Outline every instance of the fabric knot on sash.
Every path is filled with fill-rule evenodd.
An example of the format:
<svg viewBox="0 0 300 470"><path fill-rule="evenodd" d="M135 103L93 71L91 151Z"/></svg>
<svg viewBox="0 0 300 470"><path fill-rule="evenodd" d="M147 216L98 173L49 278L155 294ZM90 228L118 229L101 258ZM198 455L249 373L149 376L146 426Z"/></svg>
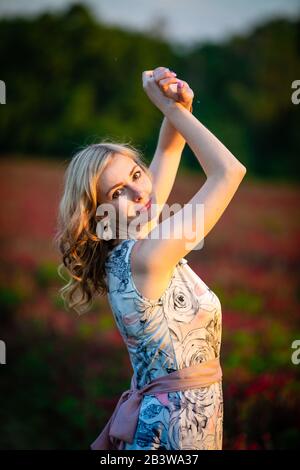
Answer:
<svg viewBox="0 0 300 470"><path fill-rule="evenodd" d="M133 375L131 381L131 388L122 394L110 419L98 437L90 446L92 450L122 450L125 442L132 443L136 432L142 399L144 394L160 393L191 389L208 386L215 382L220 381L222 377L222 371L218 356L217 358L177 370L167 375L158 377L141 389L137 389L136 377Z"/></svg>

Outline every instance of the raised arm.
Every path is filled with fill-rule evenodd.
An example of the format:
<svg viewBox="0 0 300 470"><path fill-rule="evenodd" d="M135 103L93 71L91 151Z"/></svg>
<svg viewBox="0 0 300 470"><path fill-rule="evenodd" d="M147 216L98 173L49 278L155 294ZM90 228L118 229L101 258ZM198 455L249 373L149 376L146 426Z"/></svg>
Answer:
<svg viewBox="0 0 300 470"><path fill-rule="evenodd" d="M236 192L246 172L245 166L192 114L181 105L173 101L159 100L159 94L154 83L150 81L144 85L153 101L159 105L163 113L182 135L194 153L202 167L207 177L206 181L189 202L181 209L158 225L148 234L148 238L140 240L137 248L140 258L148 270L163 270L168 273L181 258L185 256L198 245L203 243L204 238L218 221ZM199 205L203 205L202 229L199 229ZM191 240L191 230L195 237ZM168 232L167 238L162 237Z"/></svg>
<svg viewBox="0 0 300 470"><path fill-rule="evenodd" d="M158 206L162 209L164 205L167 201L173 187L182 155L186 142L184 138L165 115L164 117L159 134L157 146L150 167L151 172L153 176L153 187L156 197ZM179 80L168 68L163 67L159 67L153 70L153 75L156 81L165 93L173 93L175 99L191 112L194 94L190 87L186 83ZM179 85L181 81L186 85L182 90ZM156 213L159 214L160 210Z"/></svg>

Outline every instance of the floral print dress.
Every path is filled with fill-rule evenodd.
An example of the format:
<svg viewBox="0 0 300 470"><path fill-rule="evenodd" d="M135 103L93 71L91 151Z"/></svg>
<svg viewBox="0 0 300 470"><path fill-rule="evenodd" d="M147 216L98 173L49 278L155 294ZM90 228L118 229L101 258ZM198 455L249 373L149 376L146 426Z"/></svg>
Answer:
<svg viewBox="0 0 300 470"><path fill-rule="evenodd" d="M182 258L175 267L167 289L159 299L154 301L143 296L135 286L132 276L130 260L131 251L136 239L125 239L109 253L105 263L108 287L108 298L116 323L128 350L130 359L137 382L137 388L140 389L154 379L182 368L220 356L222 321L221 303L216 295L189 266L186 259ZM137 427L133 443L124 443L124 450L221 450L223 433L223 399L222 380L207 387L182 391L144 395L141 406Z"/></svg>

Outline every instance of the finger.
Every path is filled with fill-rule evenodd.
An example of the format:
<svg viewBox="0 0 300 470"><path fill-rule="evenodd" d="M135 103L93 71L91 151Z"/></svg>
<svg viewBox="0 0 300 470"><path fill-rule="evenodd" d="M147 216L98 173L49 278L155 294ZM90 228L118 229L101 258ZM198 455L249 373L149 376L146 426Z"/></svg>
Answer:
<svg viewBox="0 0 300 470"><path fill-rule="evenodd" d="M163 87L168 85L172 83L177 83L178 81L178 79L174 77L170 77L168 78L164 78L166 79L159 80L159 85Z"/></svg>
<svg viewBox="0 0 300 470"><path fill-rule="evenodd" d="M167 85L163 85L165 86L158 85L160 89L161 89L165 96L174 100L177 100L179 95L178 96L177 89L177 83L170 83Z"/></svg>
<svg viewBox="0 0 300 470"><path fill-rule="evenodd" d="M144 80L148 80L152 78L153 78L153 71L151 70L147 70L149 71L144 71L142 74L142 79Z"/></svg>
<svg viewBox="0 0 300 470"><path fill-rule="evenodd" d="M186 90L187 90L184 82L180 81L179 82L177 85L177 91L179 96L183 99L185 98L186 94Z"/></svg>
<svg viewBox="0 0 300 470"><path fill-rule="evenodd" d="M153 75L153 71L151 70L147 70L149 71L144 71L142 74L142 78L143 86L146 86L146 83L154 79Z"/></svg>
<svg viewBox="0 0 300 470"><path fill-rule="evenodd" d="M160 79L169 75L174 75L174 72L170 71L170 69L165 67L159 67L153 70L153 74L156 80L160 80Z"/></svg>
<svg viewBox="0 0 300 470"><path fill-rule="evenodd" d="M170 71L169 68L165 67L158 67L153 70L153 73L155 77L156 77L166 72L169 72Z"/></svg>
<svg viewBox="0 0 300 470"><path fill-rule="evenodd" d="M178 83L177 88L181 94L182 94L191 98L192 99L194 98L194 94L193 90L190 87L187 82L181 80L180 82L182 82L182 86L181 87Z"/></svg>
<svg viewBox="0 0 300 470"><path fill-rule="evenodd" d="M175 78L177 74L171 72L167 72L165 73L158 78L157 81L160 81L164 79L173 78L173 79Z"/></svg>
<svg viewBox="0 0 300 470"><path fill-rule="evenodd" d="M158 80L158 78L168 69L161 67L157 67L157 68L153 70L153 76L156 81Z"/></svg>
<svg viewBox="0 0 300 470"><path fill-rule="evenodd" d="M177 84L177 87L180 93L184 93L186 91L187 87L187 83L185 81L179 80Z"/></svg>
<svg viewBox="0 0 300 470"><path fill-rule="evenodd" d="M177 74L168 70L166 70L159 73L154 74L155 80L158 81L162 80L163 78L174 77L177 75Z"/></svg>

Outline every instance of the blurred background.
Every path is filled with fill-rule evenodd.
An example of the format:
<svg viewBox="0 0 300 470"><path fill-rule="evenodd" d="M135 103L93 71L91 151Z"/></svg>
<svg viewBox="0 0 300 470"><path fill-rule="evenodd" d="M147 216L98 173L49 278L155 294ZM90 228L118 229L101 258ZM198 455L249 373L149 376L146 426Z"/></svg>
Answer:
<svg viewBox="0 0 300 470"><path fill-rule="evenodd" d="M205 241L202 252L191 252L187 257L191 267L220 298L223 315L221 362L224 376L224 449L277 449L294 448L300 443L300 367L292 359L294 340L300 340L299 304L300 300L299 265L300 201L298 182L300 165L299 100L292 100L293 82L300 79L300 2L291 0L247 1L242 0L164 1L83 1L79 3L64 0L6 1L0 3L0 78L6 85L6 103L0 106L1 159L0 163L1 229L0 339L6 346L6 360L0 366L1 402L0 413L0 449L88 449L109 418L120 396L130 385L132 370L127 351L105 298L96 299L92 310L82 316L65 311L57 290L63 285L57 273L60 258L53 245L57 208L62 191L64 169L78 148L107 138L130 142L141 150L149 164L154 153L163 116L149 100L142 88L141 72L161 66L168 67L192 87L194 94L193 114L219 138L247 168L247 174L228 208ZM168 202L185 203L194 195L205 175L196 158L186 144L175 186Z"/></svg>

